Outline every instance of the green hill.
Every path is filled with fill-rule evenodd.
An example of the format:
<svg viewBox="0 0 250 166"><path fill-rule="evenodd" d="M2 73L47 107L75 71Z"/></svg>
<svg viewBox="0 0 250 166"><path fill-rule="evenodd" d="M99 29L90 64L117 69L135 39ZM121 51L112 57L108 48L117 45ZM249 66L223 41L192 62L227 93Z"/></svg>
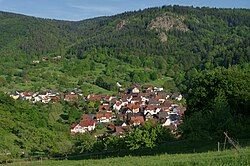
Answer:
<svg viewBox="0 0 250 166"><path fill-rule="evenodd" d="M248 9L228 9L198 8L175 6L165 6L160 8L152 8L141 11L129 12L109 17L101 17L75 22L43 19L3 12L0 13L0 53L1 67L0 74L1 90L6 91L18 89L25 90L31 89L38 90L42 88L59 89L65 89L80 86L86 90L86 84L94 84L102 88L113 91L116 80L126 84L132 82L146 83L147 82L156 81L164 76L174 77L177 85L185 72L193 68L200 70L210 69L220 66L227 66L249 62L249 45L250 33L249 24L250 13ZM45 56L50 58L62 55L62 59L56 63L52 60L43 63L41 60ZM41 62L38 64L31 64L37 60ZM94 88L93 91L102 91ZM106 81L100 81L101 78ZM95 81L99 78L98 83Z"/></svg>

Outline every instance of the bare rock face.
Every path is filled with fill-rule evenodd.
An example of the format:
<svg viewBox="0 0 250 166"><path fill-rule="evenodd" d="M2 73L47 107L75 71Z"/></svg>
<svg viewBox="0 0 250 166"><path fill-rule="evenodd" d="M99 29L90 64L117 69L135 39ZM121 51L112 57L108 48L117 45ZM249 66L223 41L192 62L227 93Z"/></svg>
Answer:
<svg viewBox="0 0 250 166"><path fill-rule="evenodd" d="M165 32L161 32L159 35L159 37L162 43L163 42L167 42L168 38L166 33Z"/></svg>
<svg viewBox="0 0 250 166"><path fill-rule="evenodd" d="M167 40L167 36L166 32L168 32L170 30L175 28L176 29L185 32L189 30L187 26L183 23L184 18L182 17L176 17L166 14L164 14L164 15L156 17L156 18L152 20L148 27L150 30L154 30L158 32L159 32L159 37L162 42L166 42Z"/></svg>
<svg viewBox="0 0 250 166"><path fill-rule="evenodd" d="M121 30L127 23L129 21L125 20L122 20L122 21L118 23L116 28L117 30Z"/></svg>

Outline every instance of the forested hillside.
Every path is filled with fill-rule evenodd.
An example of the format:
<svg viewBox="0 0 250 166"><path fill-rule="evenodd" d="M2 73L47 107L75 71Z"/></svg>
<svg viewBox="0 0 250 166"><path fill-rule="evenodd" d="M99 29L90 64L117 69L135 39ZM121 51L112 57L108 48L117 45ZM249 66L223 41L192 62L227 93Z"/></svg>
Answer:
<svg viewBox="0 0 250 166"><path fill-rule="evenodd" d="M229 67L230 65L241 64L249 61L249 45L250 35L249 24L250 12L246 9L220 9L198 8L175 6L165 6L160 8L152 8L141 11L129 12L109 17L102 17L76 22L72 22L42 19L2 12L0 16L1 21L0 26L1 29L0 40L1 67L0 78L2 85L1 89L8 90L23 89L27 90L33 87L36 91L42 88L65 89L78 86L89 87L98 91L104 91L100 87L109 90L114 90L112 87L116 81L127 83L130 82L149 82L166 76L174 78L179 85L184 76L184 72L194 68L199 70L210 69L219 66ZM62 58L58 63L51 60L46 62L41 61L42 57L47 57L51 58L57 56L62 56ZM40 64L31 64L35 60L40 60Z"/></svg>

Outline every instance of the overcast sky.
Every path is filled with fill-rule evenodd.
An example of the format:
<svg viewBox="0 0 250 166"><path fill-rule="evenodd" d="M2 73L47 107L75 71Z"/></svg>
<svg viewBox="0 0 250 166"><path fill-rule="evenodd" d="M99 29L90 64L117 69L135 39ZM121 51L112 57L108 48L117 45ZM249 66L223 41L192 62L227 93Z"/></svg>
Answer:
<svg viewBox="0 0 250 166"><path fill-rule="evenodd" d="M99 16L106 16L113 15L119 13L147 8L152 7L167 5L175 5L198 6L220 7L225 8L250 8L250 0L0 0L0 11L5 11L23 14L39 17L46 18L58 19L67 20L82 20L87 18L91 18Z"/></svg>

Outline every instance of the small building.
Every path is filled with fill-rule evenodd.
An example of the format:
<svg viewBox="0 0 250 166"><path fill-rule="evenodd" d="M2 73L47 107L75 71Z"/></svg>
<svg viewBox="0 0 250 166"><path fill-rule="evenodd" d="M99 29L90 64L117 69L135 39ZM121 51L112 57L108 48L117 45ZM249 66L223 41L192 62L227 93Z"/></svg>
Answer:
<svg viewBox="0 0 250 166"><path fill-rule="evenodd" d="M64 97L64 101L69 101L67 102L72 101L78 100L78 95L76 93L72 92L70 93L65 95Z"/></svg>
<svg viewBox="0 0 250 166"><path fill-rule="evenodd" d="M94 130L96 126L96 122L92 120L88 119L84 119L78 124L73 124L71 127L71 133L84 133L88 131L92 131Z"/></svg>
<svg viewBox="0 0 250 166"><path fill-rule="evenodd" d="M96 115L96 120L100 123L107 123L111 121L112 117L112 113L108 112L98 112Z"/></svg>
<svg viewBox="0 0 250 166"><path fill-rule="evenodd" d="M144 110L144 115L146 115L148 113L152 114L150 115L155 115L162 110L161 109L161 108L155 105L147 105Z"/></svg>
<svg viewBox="0 0 250 166"><path fill-rule="evenodd" d="M120 101L116 101L114 105L113 106L113 110L120 111L121 107L122 107L122 103Z"/></svg>
<svg viewBox="0 0 250 166"><path fill-rule="evenodd" d="M140 104L139 103L135 103L135 104L130 103L125 107L129 109L127 110L129 110L134 113L138 113L140 110Z"/></svg>
<svg viewBox="0 0 250 166"><path fill-rule="evenodd" d="M144 117L142 116L132 116L130 119L129 124L134 126L143 125L145 121L144 122Z"/></svg>

